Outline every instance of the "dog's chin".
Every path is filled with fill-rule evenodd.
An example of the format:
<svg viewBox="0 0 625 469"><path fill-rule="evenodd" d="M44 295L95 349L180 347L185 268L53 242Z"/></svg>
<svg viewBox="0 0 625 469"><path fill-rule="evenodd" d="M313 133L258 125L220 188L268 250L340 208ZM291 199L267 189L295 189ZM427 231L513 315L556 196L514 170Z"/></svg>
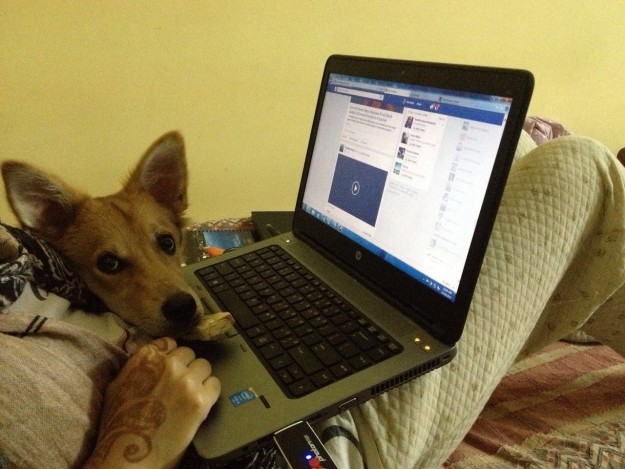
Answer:
<svg viewBox="0 0 625 469"><path fill-rule="evenodd" d="M164 319L160 321L141 321L135 324L132 324L143 332L154 338L165 337L171 337L175 339L182 338L191 331L198 325L201 315L197 315L189 322L182 323L174 321L168 321Z"/></svg>
<svg viewBox="0 0 625 469"><path fill-rule="evenodd" d="M199 322L200 316L196 316L190 323L182 325L178 323L173 322L169 322L163 330L164 333L163 336L167 336L176 339L182 338L190 332L197 326Z"/></svg>

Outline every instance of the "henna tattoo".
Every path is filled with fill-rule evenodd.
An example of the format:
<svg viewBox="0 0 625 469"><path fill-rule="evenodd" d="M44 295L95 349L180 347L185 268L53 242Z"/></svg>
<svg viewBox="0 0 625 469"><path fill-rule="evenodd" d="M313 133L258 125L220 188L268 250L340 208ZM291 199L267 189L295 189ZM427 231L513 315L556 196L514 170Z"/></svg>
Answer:
<svg viewBox="0 0 625 469"><path fill-rule="evenodd" d="M161 352L165 353L168 351L169 347L168 342L166 338L162 337L153 341L152 344L155 348Z"/></svg>
<svg viewBox="0 0 625 469"><path fill-rule="evenodd" d="M162 377L165 369L165 362L159 356L162 344L152 346L145 347L140 358L127 372L123 387L117 387L116 392L109 395L101 419L100 435L95 453L91 457L88 466L98 467L109 455L114 445L118 443L125 445L123 452L124 459L129 462L139 462L148 456L152 450L152 444L151 433L165 421L167 410L163 403L152 398L148 397Z"/></svg>

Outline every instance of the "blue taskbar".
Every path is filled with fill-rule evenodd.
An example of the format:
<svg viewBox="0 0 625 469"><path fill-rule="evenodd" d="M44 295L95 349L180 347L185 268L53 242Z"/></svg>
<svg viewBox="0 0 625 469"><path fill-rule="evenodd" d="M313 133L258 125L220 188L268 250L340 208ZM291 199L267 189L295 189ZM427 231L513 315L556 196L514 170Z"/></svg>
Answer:
<svg viewBox="0 0 625 469"><path fill-rule="evenodd" d="M435 291L449 300L454 301L456 296L455 292L418 270L363 238L347 228L339 224L331 218L315 209L304 203L302 207L304 211L323 223L327 225L382 259L388 264L392 265L429 288Z"/></svg>

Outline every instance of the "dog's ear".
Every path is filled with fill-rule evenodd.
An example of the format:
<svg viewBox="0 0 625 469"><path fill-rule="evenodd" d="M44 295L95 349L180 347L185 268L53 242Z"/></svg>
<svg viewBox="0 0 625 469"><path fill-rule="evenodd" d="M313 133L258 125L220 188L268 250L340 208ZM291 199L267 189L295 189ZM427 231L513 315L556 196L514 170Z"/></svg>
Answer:
<svg viewBox="0 0 625 469"><path fill-rule="evenodd" d="M160 204L172 210L175 215L180 218L187 207L187 191L188 177L183 137L177 132L171 132L164 135L154 143L146 152L133 172L124 189L131 192L147 192Z"/></svg>
<svg viewBox="0 0 625 469"><path fill-rule="evenodd" d="M74 220L79 206L87 199L87 195L71 187L56 176L22 162L12 161L7 161L2 164L2 171L7 197L14 213L22 225L49 241L57 239Z"/></svg>

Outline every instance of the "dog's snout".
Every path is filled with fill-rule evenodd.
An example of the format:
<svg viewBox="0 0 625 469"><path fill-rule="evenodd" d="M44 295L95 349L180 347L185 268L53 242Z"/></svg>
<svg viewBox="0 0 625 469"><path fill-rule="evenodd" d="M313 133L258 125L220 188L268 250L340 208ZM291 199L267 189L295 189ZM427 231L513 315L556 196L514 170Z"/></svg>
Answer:
<svg viewBox="0 0 625 469"><path fill-rule="evenodd" d="M187 293L177 293L166 300L162 307L162 314L169 320L182 323L188 323L195 317L197 306L194 297Z"/></svg>

